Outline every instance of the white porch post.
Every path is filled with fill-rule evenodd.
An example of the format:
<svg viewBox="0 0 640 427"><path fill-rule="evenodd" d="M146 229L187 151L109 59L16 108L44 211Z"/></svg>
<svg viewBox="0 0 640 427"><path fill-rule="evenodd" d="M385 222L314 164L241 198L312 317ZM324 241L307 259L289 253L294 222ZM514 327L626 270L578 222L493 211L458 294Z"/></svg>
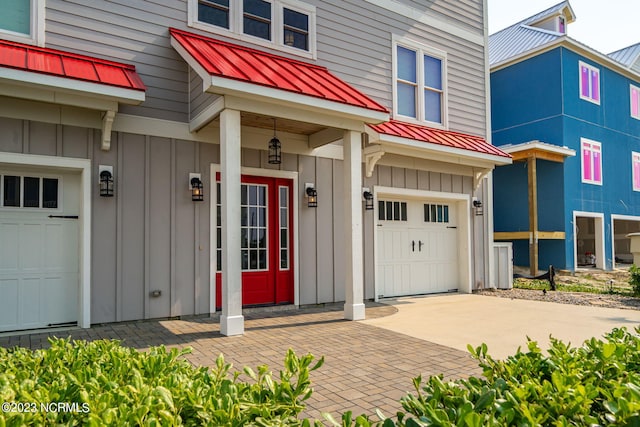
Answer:
<svg viewBox="0 0 640 427"><path fill-rule="evenodd" d="M220 320L220 333L227 336L244 334L244 318L242 314L242 291L241 260L241 226L240 222L241 214L241 201L240 197L241 181L241 130L240 111L225 109L220 113L220 143L221 197L222 209L221 213L222 243L222 312ZM214 177L211 182L216 182Z"/></svg>
<svg viewBox="0 0 640 427"><path fill-rule="evenodd" d="M350 320L361 320L365 318L365 307L363 301L363 250L361 189L362 185L362 165L361 134L354 131L345 131L343 139L344 165L344 186L345 210L344 214L345 224L345 295L344 318Z"/></svg>

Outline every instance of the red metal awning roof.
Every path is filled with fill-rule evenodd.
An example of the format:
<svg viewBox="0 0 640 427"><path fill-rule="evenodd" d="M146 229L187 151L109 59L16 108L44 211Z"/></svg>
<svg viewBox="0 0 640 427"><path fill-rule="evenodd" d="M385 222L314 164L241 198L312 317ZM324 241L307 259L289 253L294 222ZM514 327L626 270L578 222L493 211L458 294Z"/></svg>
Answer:
<svg viewBox="0 0 640 427"><path fill-rule="evenodd" d="M135 66L66 52L48 48L42 48L15 42L0 40L0 67L8 68L37 73L50 76L59 77L141 91L145 91L146 87L135 70Z"/></svg>
<svg viewBox="0 0 640 427"><path fill-rule="evenodd" d="M498 148L490 144L482 137L451 131L433 128L426 126L402 122L395 120L376 125L368 125L373 129L380 134L404 138L426 143L435 144L448 147L473 151L479 153L510 158L511 156Z"/></svg>
<svg viewBox="0 0 640 427"><path fill-rule="evenodd" d="M371 110L387 113L387 109L364 94L329 72L327 68L214 39L171 28L169 33L203 69L210 75L264 86Z"/></svg>

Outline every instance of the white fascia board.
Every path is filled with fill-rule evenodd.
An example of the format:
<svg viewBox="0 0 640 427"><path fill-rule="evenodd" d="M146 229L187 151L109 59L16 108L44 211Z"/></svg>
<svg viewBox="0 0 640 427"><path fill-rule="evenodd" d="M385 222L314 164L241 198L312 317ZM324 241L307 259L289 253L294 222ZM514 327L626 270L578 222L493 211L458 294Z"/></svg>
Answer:
<svg viewBox="0 0 640 427"><path fill-rule="evenodd" d="M380 144L393 149L396 154L402 154L398 151L406 150L408 155L415 156L417 152L422 152L426 154L446 155L456 157L468 164L484 167L488 164L495 165L504 165L511 164L512 160L506 157L457 148L440 145L435 143L423 142L413 140L401 137L383 134L379 134L377 139Z"/></svg>
<svg viewBox="0 0 640 427"><path fill-rule="evenodd" d="M145 101L145 92L140 90L136 90L89 82L79 80L8 68L0 67L0 79L7 83L12 82L19 85L25 86L37 86L49 90L86 96L94 96L100 98L105 98L119 102L136 105Z"/></svg>
<svg viewBox="0 0 640 427"><path fill-rule="evenodd" d="M240 97L251 98L260 97L273 102L287 104L293 107L316 112L326 115L335 115L374 124L381 123L389 120L389 113L372 110L369 109L299 94L280 89L263 86L252 83L214 76L211 76L211 88L207 90L212 93L227 95L225 94L234 95Z"/></svg>
<svg viewBox="0 0 640 427"><path fill-rule="evenodd" d="M452 21L444 20L441 18L433 16L426 12L427 8L418 9L407 5L395 0L364 0L367 2L375 5L381 8L386 9L410 19L417 21L442 31L473 43L477 45L483 45L484 41L484 35L480 32L476 32L470 31L457 24Z"/></svg>
<svg viewBox="0 0 640 427"><path fill-rule="evenodd" d="M509 154L532 149L537 149L543 151L562 155L566 157L572 157L576 155L575 150L566 147L562 147L551 144L546 143L539 141L533 141L529 142L512 145L505 145L496 147L505 152Z"/></svg>

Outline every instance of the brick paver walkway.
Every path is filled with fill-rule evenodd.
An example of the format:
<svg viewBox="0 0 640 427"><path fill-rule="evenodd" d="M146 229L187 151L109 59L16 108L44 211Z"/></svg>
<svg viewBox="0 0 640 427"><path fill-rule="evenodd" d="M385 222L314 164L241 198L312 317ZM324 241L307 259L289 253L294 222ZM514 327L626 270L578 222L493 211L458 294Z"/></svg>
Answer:
<svg viewBox="0 0 640 427"><path fill-rule="evenodd" d="M105 339L119 339L125 345L141 349L163 344L168 347L192 347L193 352L186 357L195 365L212 366L220 353L239 370L244 366L254 367L265 363L276 373L280 370L287 348L293 348L299 356L308 352L318 357L325 355L325 364L312 374L314 393L308 402L305 416L321 419L320 412L330 412L337 420L343 411L352 410L354 414L374 414L376 407L391 417L401 408L399 399L412 389L411 379L420 374L426 376L443 373L447 378L457 378L480 374L480 370L468 354L457 350L358 322L343 320L341 307L324 307L278 312L245 313L245 336L225 337L220 334L218 320L214 318L195 318L183 320L164 320L118 323L96 326L89 329L0 337L0 346L8 347L21 346L35 349L48 346L47 338L54 335L86 340ZM370 303L367 307L367 318L392 315L396 309L392 306Z"/></svg>

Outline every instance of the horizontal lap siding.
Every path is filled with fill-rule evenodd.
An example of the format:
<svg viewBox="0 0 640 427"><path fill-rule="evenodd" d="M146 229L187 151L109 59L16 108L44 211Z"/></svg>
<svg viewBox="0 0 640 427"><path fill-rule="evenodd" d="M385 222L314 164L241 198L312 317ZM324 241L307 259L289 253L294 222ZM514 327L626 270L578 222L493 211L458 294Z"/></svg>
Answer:
<svg viewBox="0 0 640 427"><path fill-rule="evenodd" d="M146 2L69 1L49 0L46 6L46 45L49 47L136 65L136 70L147 87L146 100L140 107L121 105L120 112L171 120L187 121L188 109L188 67L169 44L168 28L172 26L186 27L186 2L174 1L166 1L161 4Z"/></svg>
<svg viewBox="0 0 640 427"><path fill-rule="evenodd" d="M318 61L349 83L353 85L390 109L393 105L392 84L392 35L409 38L431 47L445 51L447 55L448 113L449 129L484 136L486 132L485 107L484 47L451 34L446 33L374 5L357 1L317 1ZM440 1L436 2L405 2L410 6L427 10L430 16L452 22L468 31L474 32L482 37L482 2L476 1L457 2Z"/></svg>

